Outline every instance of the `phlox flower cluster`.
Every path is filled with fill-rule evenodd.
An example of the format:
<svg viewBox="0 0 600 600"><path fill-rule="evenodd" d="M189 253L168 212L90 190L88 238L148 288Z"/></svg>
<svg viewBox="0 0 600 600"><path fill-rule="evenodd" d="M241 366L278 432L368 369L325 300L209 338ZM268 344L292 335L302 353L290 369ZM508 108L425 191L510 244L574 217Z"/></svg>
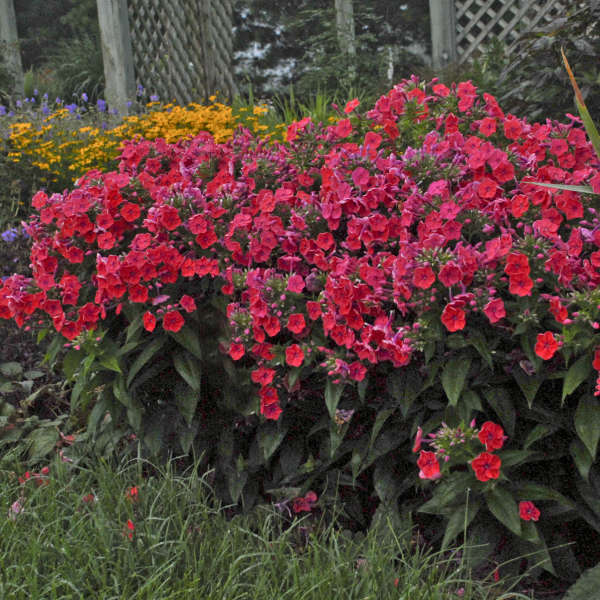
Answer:
<svg viewBox="0 0 600 600"><path fill-rule="evenodd" d="M593 332L600 302L600 221L590 199L568 190L557 191L531 184L535 181L600 185L600 177L592 148L578 122L534 124L504 112L493 97L464 82L449 88L441 84L425 85L414 78L398 84L361 118L357 101L348 105L343 118L333 125L316 125L308 118L289 126L285 143L267 143L245 130L223 144L207 133L177 142L137 140L124 145L118 172L89 171L76 188L61 194L36 193L32 203L37 212L26 226L33 241L31 256L33 279L15 275L0 287L0 317L14 319L19 325L41 312L68 341L93 328L127 303L141 308L145 330L181 331L201 300L192 283L207 278L225 301L230 336L224 346L232 359L251 369L261 414L276 421L293 397L285 379L293 369L320 370L338 383L361 383L376 364L398 369L419 358L434 320L450 332L487 325L508 336L525 325L539 332L535 352L544 361L560 357L561 330L575 323ZM477 467L479 473L496 473L493 461Z"/></svg>
<svg viewBox="0 0 600 600"><path fill-rule="evenodd" d="M475 419L468 426L461 425L455 428L451 428L444 423L438 431L430 434L424 440L422 428L418 428L413 449L413 453L420 452L416 463L420 470L419 477L426 480L437 480L442 478L443 474L449 470L451 465L469 463L477 481L484 482L500 478L500 471L502 463L501 458L493 452L502 448L507 437L502 427L491 421L486 421L479 430L475 428ZM531 501L521 501L519 505L519 513L521 518L525 520L539 520L540 512ZM431 450L427 451L420 448L423 443L429 444ZM473 446L472 441L476 442L474 446L483 445L485 449L481 451Z"/></svg>

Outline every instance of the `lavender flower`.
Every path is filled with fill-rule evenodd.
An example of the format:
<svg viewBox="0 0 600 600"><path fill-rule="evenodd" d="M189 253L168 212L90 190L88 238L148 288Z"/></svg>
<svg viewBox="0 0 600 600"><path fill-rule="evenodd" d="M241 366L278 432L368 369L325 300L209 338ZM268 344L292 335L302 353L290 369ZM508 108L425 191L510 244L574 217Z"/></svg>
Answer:
<svg viewBox="0 0 600 600"><path fill-rule="evenodd" d="M13 228L10 228L0 234L0 238L4 241L8 243L12 242L18 237L19 233L17 229Z"/></svg>
<svg viewBox="0 0 600 600"><path fill-rule="evenodd" d="M105 112L107 108L107 104L105 100L101 99L98 99L97 102L97 107L100 112Z"/></svg>

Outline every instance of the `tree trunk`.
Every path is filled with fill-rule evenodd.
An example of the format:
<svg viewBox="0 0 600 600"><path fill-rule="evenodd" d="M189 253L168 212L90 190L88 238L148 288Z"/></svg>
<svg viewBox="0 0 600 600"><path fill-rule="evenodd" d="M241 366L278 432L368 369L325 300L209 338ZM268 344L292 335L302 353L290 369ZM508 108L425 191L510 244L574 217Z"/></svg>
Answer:
<svg viewBox="0 0 600 600"><path fill-rule="evenodd" d="M342 53L348 60L350 64L350 71L351 79L355 80L355 68L353 64L353 60L356 54L355 34L353 4L353 0L335 0L336 22L337 36L339 45Z"/></svg>

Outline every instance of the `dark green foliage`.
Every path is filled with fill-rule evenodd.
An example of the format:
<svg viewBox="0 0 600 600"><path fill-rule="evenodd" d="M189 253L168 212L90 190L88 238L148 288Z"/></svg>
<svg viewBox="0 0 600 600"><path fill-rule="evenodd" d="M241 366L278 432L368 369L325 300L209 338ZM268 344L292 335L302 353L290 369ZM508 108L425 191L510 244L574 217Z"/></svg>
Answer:
<svg viewBox="0 0 600 600"><path fill-rule="evenodd" d="M26 86L26 96L32 96L34 87L42 93L48 93L51 99L58 96L68 101L72 99L73 94L80 95L85 91L92 101L103 95L104 78L96 4L95 0L23 0L15 4L23 64L25 71L32 70L31 85Z"/></svg>
<svg viewBox="0 0 600 600"><path fill-rule="evenodd" d="M418 51L408 52L411 43L427 49L429 42L428 10L425 3L413 0L401 4L384 0L366 3L354 2L354 14L356 41L356 56L351 59L342 55L338 44L335 21L334 3L328 0L292 2L273 2L269 0L238 0L235 11L237 72L242 89L247 83L254 93L260 96L279 94L291 85L303 103L318 91L331 95L339 92L344 96L368 93L373 98L390 87L387 72L390 59L388 48L392 51L391 59L394 66L393 80L396 81L422 67L423 63Z"/></svg>
<svg viewBox="0 0 600 600"><path fill-rule="evenodd" d="M568 591L564 599L565 600L590 600L595 597L600 589L600 564L592 568L587 570Z"/></svg>

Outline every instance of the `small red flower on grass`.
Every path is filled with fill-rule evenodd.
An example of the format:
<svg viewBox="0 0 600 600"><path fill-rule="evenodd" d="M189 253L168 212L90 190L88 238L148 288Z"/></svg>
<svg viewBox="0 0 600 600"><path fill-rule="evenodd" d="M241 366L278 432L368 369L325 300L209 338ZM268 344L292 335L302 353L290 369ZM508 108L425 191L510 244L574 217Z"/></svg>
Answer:
<svg viewBox="0 0 600 600"><path fill-rule="evenodd" d="M125 536L132 540L134 535L135 527L134 523L129 519L128 519L126 524L126 528L123 534Z"/></svg>

